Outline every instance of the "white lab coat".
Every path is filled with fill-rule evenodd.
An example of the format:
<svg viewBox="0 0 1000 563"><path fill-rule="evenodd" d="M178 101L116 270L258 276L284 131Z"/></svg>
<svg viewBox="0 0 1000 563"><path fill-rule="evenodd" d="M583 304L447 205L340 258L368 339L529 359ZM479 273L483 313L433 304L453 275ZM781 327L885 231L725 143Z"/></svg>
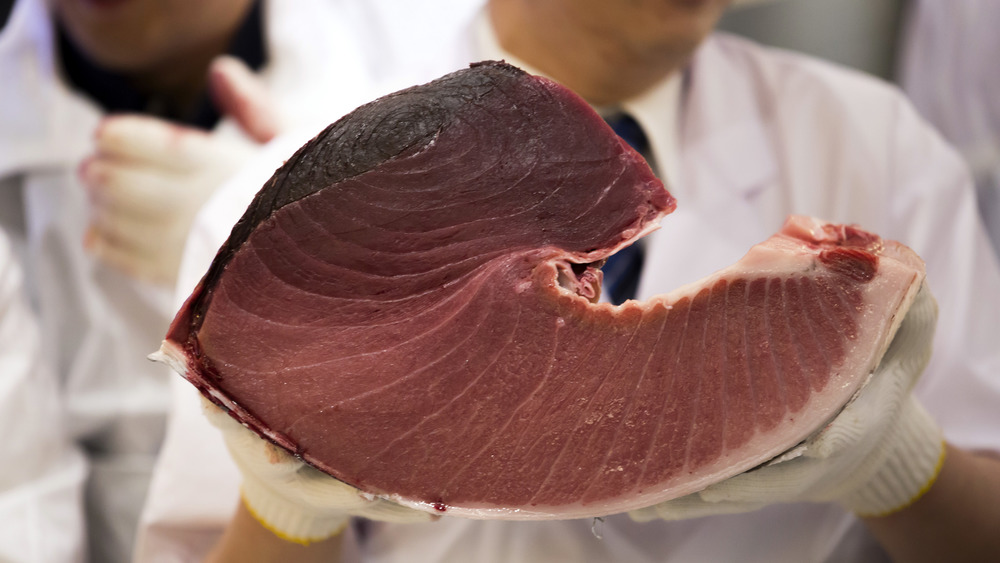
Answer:
<svg viewBox="0 0 1000 563"><path fill-rule="evenodd" d="M86 466L82 453L68 440L64 430L61 398L53 372L41 357L39 330L23 289L23 274L8 238L0 229L0 391L0 434L4 437L0 452L0 549L0 562L62 563L82 560L84 537L82 497Z"/></svg>
<svg viewBox="0 0 1000 563"><path fill-rule="evenodd" d="M1000 47L1000 35L996 31L1000 23L1000 4L994 0L914 0L909 3L901 48L900 83L919 111L959 150L971 169L977 187L980 209L996 250L1000 256L1000 93L1000 72L996 60Z"/></svg>
<svg viewBox="0 0 1000 563"><path fill-rule="evenodd" d="M1000 451L1000 350L996 345L1000 312L1000 272L977 217L969 176L961 160L915 113L898 91L872 78L797 55L766 49L735 38L717 34L701 45L687 73L677 153L668 153L656 128L656 109L635 116L647 129L657 161L680 158L677 177L670 187L678 199L678 211L662 220L663 228L651 235L639 298L664 293L738 260L751 244L764 240L779 228L788 213L802 213L840 222L851 222L912 247L927 260L929 282L942 306L933 359L916 392L953 443L966 448ZM379 562L416 561L595 561L876 561L885 557L857 520L835 505L801 504L769 507L758 512L680 522L637 524L620 514L598 524L590 521L532 522L477 521L445 518L433 523L410 525L372 524L363 543L350 532L350 557ZM178 382L171 432L157 471L164 495L151 497L146 513L183 535L161 536L160 554L197 553L191 538L212 542L237 503L239 477L218 436L199 413L194 389ZM224 234L216 223L228 224L240 215L256 188L233 184L205 209L199 223L203 229L189 247L187 289L206 267ZM475 42L466 32L454 36L452 58L437 57L440 74L476 57Z"/></svg>
<svg viewBox="0 0 1000 563"><path fill-rule="evenodd" d="M86 501L91 557L100 562L127 560L155 458L161 444L169 402L168 381L173 375L168 369L145 358L158 347L173 314L172 289L136 281L92 259L81 246L89 215L84 189L75 175L80 161L92 151L94 131L103 114L95 104L73 92L61 81L50 16L43 0L19 0L0 39L0 226L8 229L25 260L31 297L41 316L43 354L56 368L71 436L86 447L91 464ZM368 82L357 46L347 41L332 2L317 0L265 4L265 31L269 60L261 75L273 93L288 124L310 123L317 131L325 116L344 112L342 89L362 96L355 87L344 88L341 80ZM233 122L222 120L214 134L243 139ZM39 440L38 451L24 450L24 464L33 465L33 456L48 456ZM41 421L20 431L44 435L50 431ZM0 386L0 404L5 404L13 390ZM0 529L16 530L13 523L0 519Z"/></svg>

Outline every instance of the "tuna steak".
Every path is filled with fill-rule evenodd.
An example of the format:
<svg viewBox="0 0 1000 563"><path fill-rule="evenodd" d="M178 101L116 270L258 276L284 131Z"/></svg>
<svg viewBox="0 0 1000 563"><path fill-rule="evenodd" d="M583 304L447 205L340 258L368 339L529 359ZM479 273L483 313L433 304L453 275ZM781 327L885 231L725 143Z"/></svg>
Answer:
<svg viewBox="0 0 1000 563"><path fill-rule="evenodd" d="M922 280L924 266L911 250L855 228L797 216L737 264L708 278L646 302L596 303L603 259L648 232L675 203L644 162L578 97L556 84L500 63L485 63L369 103L337 122L297 152L260 191L169 330L160 356L246 426L345 483L417 508L476 518L542 519L596 516L634 509L679 496L752 468L800 442L836 414L871 373Z"/></svg>

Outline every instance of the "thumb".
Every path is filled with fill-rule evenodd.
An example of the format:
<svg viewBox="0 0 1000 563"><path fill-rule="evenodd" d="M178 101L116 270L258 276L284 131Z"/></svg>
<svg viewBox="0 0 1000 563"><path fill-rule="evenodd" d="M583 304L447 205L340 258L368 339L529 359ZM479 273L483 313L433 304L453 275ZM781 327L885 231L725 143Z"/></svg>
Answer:
<svg viewBox="0 0 1000 563"><path fill-rule="evenodd" d="M209 88L211 96L222 113L232 118L243 131L256 141L262 143L269 141L278 134L280 126L277 105L260 79L240 60L230 56L220 56L213 60L209 70Z"/></svg>

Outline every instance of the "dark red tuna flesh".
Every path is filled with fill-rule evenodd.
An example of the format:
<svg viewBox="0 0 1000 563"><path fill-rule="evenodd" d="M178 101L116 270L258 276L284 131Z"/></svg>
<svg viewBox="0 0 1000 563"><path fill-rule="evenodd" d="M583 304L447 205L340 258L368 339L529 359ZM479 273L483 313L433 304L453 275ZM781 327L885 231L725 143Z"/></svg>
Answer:
<svg viewBox="0 0 1000 563"><path fill-rule="evenodd" d="M735 265L708 278L646 302L630 301L619 307L591 302L601 278L594 265L651 229L675 202L641 159L577 96L553 83L500 63L484 63L367 104L333 125L297 152L263 188L170 328L162 353L203 393L248 426L321 470L364 491L426 510L472 517L529 519L595 516L630 510L688 493L753 467L793 446L827 422L859 388L876 363L923 277L922 264L908 249L858 229L797 217Z"/></svg>

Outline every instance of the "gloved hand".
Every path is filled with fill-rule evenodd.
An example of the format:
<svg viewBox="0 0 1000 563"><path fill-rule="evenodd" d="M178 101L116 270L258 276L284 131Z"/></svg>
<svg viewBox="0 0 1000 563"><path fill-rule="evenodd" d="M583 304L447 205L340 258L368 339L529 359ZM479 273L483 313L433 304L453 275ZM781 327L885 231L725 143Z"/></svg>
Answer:
<svg viewBox="0 0 1000 563"><path fill-rule="evenodd" d="M837 502L860 516L882 516L904 508L921 496L933 483L943 462L944 444L940 429L910 392L929 360L937 313L936 302L925 285L921 288L886 353L867 384L830 424L805 442L761 466L683 497L631 512L630 516L639 522L657 519L676 520L752 511L773 503L812 502Z"/></svg>
<svg viewBox="0 0 1000 563"><path fill-rule="evenodd" d="M221 430L231 456L240 470L243 477L241 490L244 502L252 515L263 525L283 539L303 544L324 539L340 532L352 516L397 523L420 522L435 520L439 516L405 507L388 500L364 494L359 490L332 477L295 458L279 447L261 438L215 405L202 397L203 409L210 422Z"/></svg>
<svg viewBox="0 0 1000 563"><path fill-rule="evenodd" d="M221 112L231 117L246 134L249 140L226 138L148 116L132 115L111 116L104 119L96 132L96 153L80 164L79 175L87 190L91 208L90 225L84 240L84 246L99 259L135 278L172 285L175 281L186 237L197 212L218 186L252 156L258 146L274 137L279 127L277 110L261 83L242 62L231 57L221 57L213 61L209 73L209 90Z"/></svg>

